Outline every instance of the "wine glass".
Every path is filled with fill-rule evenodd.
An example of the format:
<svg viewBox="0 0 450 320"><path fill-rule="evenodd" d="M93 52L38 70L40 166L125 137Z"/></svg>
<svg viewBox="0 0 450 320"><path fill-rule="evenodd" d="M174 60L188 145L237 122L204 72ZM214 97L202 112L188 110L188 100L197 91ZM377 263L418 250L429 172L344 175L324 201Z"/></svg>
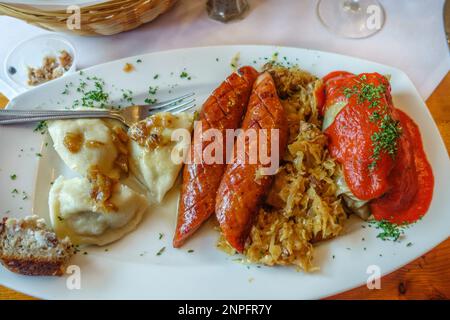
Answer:
<svg viewBox="0 0 450 320"><path fill-rule="evenodd" d="M317 7L317 13L322 23L331 31L341 36L349 38L363 38L368 37L378 32L383 27L385 19L385 15L384 10L380 3L376 0L320 0Z"/></svg>

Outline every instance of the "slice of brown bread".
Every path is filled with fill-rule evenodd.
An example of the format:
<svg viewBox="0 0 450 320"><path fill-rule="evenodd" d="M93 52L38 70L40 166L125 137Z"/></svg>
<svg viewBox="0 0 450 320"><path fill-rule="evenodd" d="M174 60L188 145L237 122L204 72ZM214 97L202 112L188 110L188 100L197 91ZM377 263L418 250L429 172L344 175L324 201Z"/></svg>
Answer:
<svg viewBox="0 0 450 320"><path fill-rule="evenodd" d="M62 240L58 240L55 233L48 228L44 220L40 219L36 216L30 216L23 219L4 218L0 223L0 260L4 266L13 272L25 275L42 276L62 276L69 259L74 255L74 248L68 238Z"/></svg>

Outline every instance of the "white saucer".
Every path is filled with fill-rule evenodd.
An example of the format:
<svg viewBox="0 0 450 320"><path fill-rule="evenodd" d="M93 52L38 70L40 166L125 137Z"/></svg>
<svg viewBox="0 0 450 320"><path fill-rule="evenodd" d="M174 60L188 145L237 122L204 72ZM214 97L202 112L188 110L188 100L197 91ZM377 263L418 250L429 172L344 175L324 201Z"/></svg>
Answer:
<svg viewBox="0 0 450 320"><path fill-rule="evenodd" d="M27 84L28 78L28 67L40 67L45 56L59 56L62 50L66 50L72 57L72 66L63 74L66 75L76 71L76 64L77 60L76 51L73 45L63 37L55 34L45 34L28 39L22 42L11 51L6 58L4 64L4 73L8 81L13 88L20 92L27 90L33 87ZM10 71L13 67L13 72Z"/></svg>

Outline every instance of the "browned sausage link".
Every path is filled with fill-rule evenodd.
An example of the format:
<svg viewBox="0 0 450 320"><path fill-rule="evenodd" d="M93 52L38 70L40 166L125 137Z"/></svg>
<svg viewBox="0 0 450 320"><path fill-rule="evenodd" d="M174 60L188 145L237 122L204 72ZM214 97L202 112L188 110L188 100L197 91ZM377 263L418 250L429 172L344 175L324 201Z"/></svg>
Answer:
<svg viewBox="0 0 450 320"><path fill-rule="evenodd" d="M221 164L216 164L194 163L185 165L183 171L183 181L179 205L177 225L173 241L173 247L180 247L190 235L194 233L201 225L205 221L214 213L216 193L225 168L225 157ZM259 73L252 67L241 67L238 72L230 75L211 95L204 104L200 113L200 122L202 126L202 133L211 128L219 130L225 139L225 129L234 129L238 128L245 112L253 84ZM201 152L213 141L202 141ZM223 158L226 154L225 149L225 141L222 141L224 147L223 154ZM194 155L195 149L191 147L191 155Z"/></svg>
<svg viewBox="0 0 450 320"><path fill-rule="evenodd" d="M227 167L222 179L217 193L215 210L224 236L229 243L239 252L243 251L255 217L269 189L274 175L260 176L259 171L263 166L259 157L257 163L249 164L249 140L245 139L246 155L235 155L233 160ZM245 117L241 129L254 129L258 132L262 129L279 129L279 141L271 141L269 131L266 139L267 147L267 153L270 157L270 143L279 143L279 157L283 153L287 143L287 120L282 106L277 95L275 86L270 74L264 73L258 77L255 83ZM265 141L258 141L258 148ZM235 143L235 152L237 149L237 143Z"/></svg>

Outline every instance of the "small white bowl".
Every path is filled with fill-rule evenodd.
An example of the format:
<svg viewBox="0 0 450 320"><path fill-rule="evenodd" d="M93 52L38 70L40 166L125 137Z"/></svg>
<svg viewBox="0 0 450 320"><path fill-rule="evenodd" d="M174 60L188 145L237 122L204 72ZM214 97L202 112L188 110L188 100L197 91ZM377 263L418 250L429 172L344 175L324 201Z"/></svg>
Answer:
<svg viewBox="0 0 450 320"><path fill-rule="evenodd" d="M7 78L8 82L10 82L20 91L24 91L34 87L28 85L28 67L38 67L42 66L44 57L49 56L59 57L61 50L66 50L72 57L72 64L69 70L66 71L63 76L76 71L77 56L74 46L67 40L59 35L51 34L46 34L31 38L22 42L13 49L11 51L6 58L4 64L4 72ZM15 72L10 72L13 67Z"/></svg>

